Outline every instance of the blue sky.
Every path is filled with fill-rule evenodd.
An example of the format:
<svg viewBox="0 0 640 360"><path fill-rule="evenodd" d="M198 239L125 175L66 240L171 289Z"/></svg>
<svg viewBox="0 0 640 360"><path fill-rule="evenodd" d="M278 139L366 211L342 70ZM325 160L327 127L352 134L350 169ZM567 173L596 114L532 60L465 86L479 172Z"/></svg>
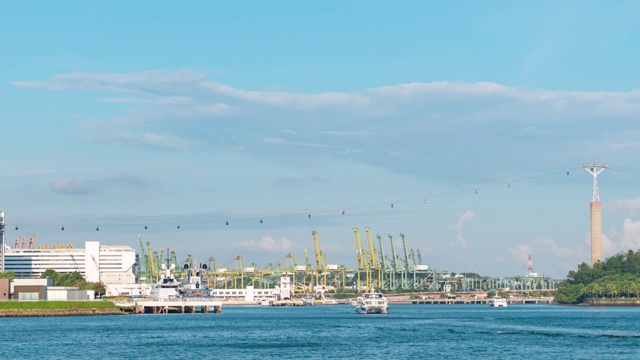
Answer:
<svg viewBox="0 0 640 360"><path fill-rule="evenodd" d="M640 197L637 186L640 174L640 95L637 65L640 54L640 5L636 2L552 2L301 1L167 2L46 3L9 1L0 2L0 102L3 128L0 206L7 214L9 246L20 236L36 234L36 244L82 243L88 240L138 247L137 234L157 248L175 248L180 261L191 255L202 262L213 256L220 266L239 256L262 267L292 254L303 264L305 248L313 262L312 230L318 230L321 246L330 262L355 268L354 227L369 227L384 239L385 252L390 253L389 233L401 253L400 233L406 234L407 248L420 248L424 264L442 270L504 276L524 274L527 255L532 254L534 271L560 278L583 261L589 262L589 206L592 177L579 166L596 161L612 166L599 177L603 213L604 257L640 247Z"/></svg>

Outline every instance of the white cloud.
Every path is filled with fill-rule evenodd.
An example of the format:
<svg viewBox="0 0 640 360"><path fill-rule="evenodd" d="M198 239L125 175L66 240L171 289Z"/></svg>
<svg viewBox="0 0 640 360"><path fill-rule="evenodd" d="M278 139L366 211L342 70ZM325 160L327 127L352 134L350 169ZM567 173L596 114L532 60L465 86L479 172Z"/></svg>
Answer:
<svg viewBox="0 0 640 360"><path fill-rule="evenodd" d="M100 102L113 103L124 103L141 104L150 105L171 106L175 106L190 105L194 103L194 99L184 96L171 96L167 97L131 97L109 98L105 98L99 99Z"/></svg>
<svg viewBox="0 0 640 360"><path fill-rule="evenodd" d="M623 227L623 231L621 245L621 250L625 251L630 249L632 250L636 250L640 249L640 221L635 221L628 218L624 220Z"/></svg>
<svg viewBox="0 0 640 360"><path fill-rule="evenodd" d="M137 146L182 151L205 148L220 152L240 147L247 156L285 163L298 163L321 159L361 163L395 172L424 177L447 176L455 179L470 172L484 178L494 170L509 169L514 172L526 170L540 159L553 158L560 162L581 162L591 154L582 149L607 149L603 157L629 156L629 150L640 147L631 118L640 117L640 91L622 92L577 92L537 90L485 82L470 83L456 82L409 83L362 90L358 92L301 93L258 91L237 88L216 82L206 73L183 69L175 71L154 70L136 73L106 74L77 73L56 75L45 81L14 81L14 86L52 90L85 90L111 93L100 99L123 111L120 116L96 119L96 114L81 114L94 119L81 121L88 138L102 144L131 147ZM593 127L603 119L607 119L607 133L601 137L598 144L593 143ZM460 149L477 149L485 161L468 162L473 155ZM536 151L531 151L530 141L536 140ZM571 133L570 137L557 138L564 133ZM429 161L430 166L415 166ZM459 162L466 166L451 166ZM434 167L444 171L433 172Z"/></svg>
<svg viewBox="0 0 640 360"><path fill-rule="evenodd" d="M640 209L640 197L634 198L620 199L611 201L604 204L604 206L607 206L607 209L610 209L614 211L626 212L630 212L632 214L637 214Z"/></svg>
<svg viewBox="0 0 640 360"><path fill-rule="evenodd" d="M578 259L583 258L587 255L587 251L585 247L578 246L574 248L570 248L559 245L555 240L548 238L540 238L535 241L543 252L550 253L556 257L566 259ZM590 250L588 253L590 254Z"/></svg>
<svg viewBox="0 0 640 360"><path fill-rule="evenodd" d="M104 189L116 186L125 186L135 188L140 188L148 185L148 182L139 176L130 172L123 172L101 178L85 179L79 180L66 178L53 180L49 184L50 190L56 193L76 195L95 193Z"/></svg>
<svg viewBox="0 0 640 360"><path fill-rule="evenodd" d="M92 138L101 143L115 143L128 146L141 146L152 147L170 150L180 150L182 151L191 149L197 146L199 142L195 140L192 140L169 134L160 134L149 132L138 134L130 132L119 131L111 133L108 132L92 134Z"/></svg>
<svg viewBox="0 0 640 360"><path fill-rule="evenodd" d="M474 211L470 211L468 210L463 213L460 217L457 223L455 228L457 232L461 232L463 224L471 220L475 217L475 213Z"/></svg>
<svg viewBox="0 0 640 360"><path fill-rule="evenodd" d="M512 248L511 247L510 252L513 258L519 262L523 263L527 261L528 261L528 256L532 254L532 248L528 245L520 244L516 248Z"/></svg>
<svg viewBox="0 0 640 360"><path fill-rule="evenodd" d="M277 240L270 236L264 236L261 240L257 241L253 240L249 240L241 242L238 245L243 248L250 249L256 251L258 251L275 252L273 253L292 251L295 249L295 245L291 241L284 237Z"/></svg>
<svg viewBox="0 0 640 360"><path fill-rule="evenodd" d="M457 223L454 228L456 232L456 242L452 242L451 244L459 247L462 249L466 249L468 246L467 242L462 233L462 228L464 224L472 220L475 216L475 212L471 211L465 211L459 218Z"/></svg>
<svg viewBox="0 0 640 360"><path fill-rule="evenodd" d="M91 183L84 181L78 181L70 179L60 179L50 182L50 189L54 192L66 194L76 194L74 195L85 194L91 192L92 188Z"/></svg>
<svg viewBox="0 0 640 360"><path fill-rule="evenodd" d="M612 255L620 251L620 246L611 239L606 235L604 233L602 234L601 251L603 260ZM590 248L590 236L588 240L589 246L589 250Z"/></svg>
<svg viewBox="0 0 640 360"><path fill-rule="evenodd" d="M206 73L183 69L175 71L165 71L153 70L135 73L101 74L77 73L56 75L45 81L13 81L14 86L50 90L86 90L105 91L123 94L136 94L145 96L129 98L107 98L102 101L125 102L137 102L166 105L189 105L195 98L220 97L253 103L267 104L274 106L289 106L298 110L323 108L328 109L344 105L351 109L365 106L373 109L402 100L403 105L410 111L416 106L424 104L470 101L478 105L499 110L532 105L540 111L555 112L565 114L565 110L578 111L580 115L609 115L614 114L637 115L640 110L640 91L624 92L606 92L550 91L511 87L489 82L466 83L456 82L411 83L368 89L363 94L330 92L315 94L255 91L239 89L209 80Z"/></svg>
<svg viewBox="0 0 640 360"><path fill-rule="evenodd" d="M269 137L264 139L264 142L270 144L277 144L277 145L285 143L285 140L281 138L273 137Z"/></svg>
<svg viewBox="0 0 640 360"><path fill-rule="evenodd" d="M371 135L374 133L373 132L369 130L349 131L343 131L332 130L328 131L323 131L319 133L324 135L341 136L356 136L367 135Z"/></svg>

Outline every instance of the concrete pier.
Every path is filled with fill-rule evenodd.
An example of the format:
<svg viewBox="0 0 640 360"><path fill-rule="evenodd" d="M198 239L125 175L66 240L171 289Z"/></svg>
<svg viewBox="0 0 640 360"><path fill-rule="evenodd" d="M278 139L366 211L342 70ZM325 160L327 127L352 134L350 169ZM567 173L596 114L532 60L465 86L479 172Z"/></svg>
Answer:
<svg viewBox="0 0 640 360"><path fill-rule="evenodd" d="M485 305L490 303L490 299L426 299L424 300L412 300L406 303L417 304L447 304L451 305L456 304L480 304ZM532 298L530 299L507 299L508 304L549 304L553 302L553 299L549 298Z"/></svg>
<svg viewBox="0 0 640 360"><path fill-rule="evenodd" d="M222 313L222 302L218 301L195 299L174 299L172 300L158 299L156 300L140 300L135 302L135 313L151 313L155 314L178 313L211 313Z"/></svg>

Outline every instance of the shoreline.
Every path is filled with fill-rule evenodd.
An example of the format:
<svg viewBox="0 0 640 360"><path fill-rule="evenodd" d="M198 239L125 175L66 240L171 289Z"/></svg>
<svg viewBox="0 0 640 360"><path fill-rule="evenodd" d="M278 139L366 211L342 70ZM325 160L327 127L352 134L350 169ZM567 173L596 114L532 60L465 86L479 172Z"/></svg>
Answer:
<svg viewBox="0 0 640 360"><path fill-rule="evenodd" d="M0 317L43 317L66 316L93 316L116 315L129 315L119 308L69 308L67 309L0 309Z"/></svg>

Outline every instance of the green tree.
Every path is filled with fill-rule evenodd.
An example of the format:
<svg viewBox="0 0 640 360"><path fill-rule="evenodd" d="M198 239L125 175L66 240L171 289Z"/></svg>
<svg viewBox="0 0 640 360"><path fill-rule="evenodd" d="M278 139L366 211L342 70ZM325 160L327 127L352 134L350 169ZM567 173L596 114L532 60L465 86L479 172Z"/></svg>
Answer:
<svg viewBox="0 0 640 360"><path fill-rule="evenodd" d="M586 296L584 293L585 286L582 284L570 284L568 282L558 288L555 295L555 299L558 303L567 304L574 304L582 302Z"/></svg>
<svg viewBox="0 0 640 360"><path fill-rule="evenodd" d="M15 272L11 271L7 271L5 272L0 272L0 279L15 279L16 277Z"/></svg>
<svg viewBox="0 0 640 360"><path fill-rule="evenodd" d="M47 269L41 276L40 278L46 279L44 278L51 279L54 281L54 285L59 274L54 270L52 269Z"/></svg>
<svg viewBox="0 0 640 360"><path fill-rule="evenodd" d="M556 295L556 301L563 303L576 303L581 302L588 298L610 297L613 298L623 296L637 297L640 292L640 251L635 251L629 250L628 252L616 254L602 262L598 262L591 266L585 263L578 265L578 269L569 271L566 280L558 288Z"/></svg>
<svg viewBox="0 0 640 360"><path fill-rule="evenodd" d="M91 290L95 291L96 296L103 296L106 292L106 286L101 282L88 282L84 284L84 286L80 289L85 290Z"/></svg>
<svg viewBox="0 0 640 360"><path fill-rule="evenodd" d="M615 282L609 282L604 286L605 290L605 295L612 298L615 297L617 297L619 292L619 288Z"/></svg>

